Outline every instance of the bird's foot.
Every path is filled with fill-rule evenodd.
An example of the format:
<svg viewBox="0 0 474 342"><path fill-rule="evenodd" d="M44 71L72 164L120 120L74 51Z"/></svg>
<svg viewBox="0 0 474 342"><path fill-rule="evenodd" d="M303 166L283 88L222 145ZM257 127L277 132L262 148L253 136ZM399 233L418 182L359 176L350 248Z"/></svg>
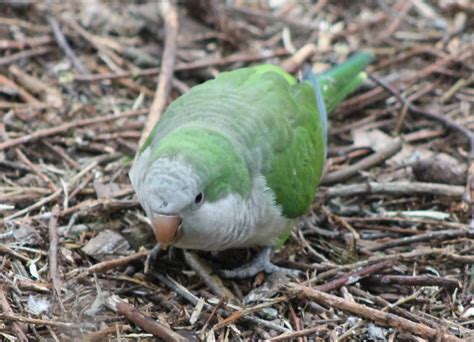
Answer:
<svg viewBox="0 0 474 342"><path fill-rule="evenodd" d="M240 279L249 278L254 276L260 272L271 273L280 272L288 275L294 277L301 276L302 272L298 270L284 268L273 264L271 260L273 253L272 247L264 247L254 259L250 262L242 266L235 269L229 270L221 270L220 273L224 278L236 278Z"/></svg>

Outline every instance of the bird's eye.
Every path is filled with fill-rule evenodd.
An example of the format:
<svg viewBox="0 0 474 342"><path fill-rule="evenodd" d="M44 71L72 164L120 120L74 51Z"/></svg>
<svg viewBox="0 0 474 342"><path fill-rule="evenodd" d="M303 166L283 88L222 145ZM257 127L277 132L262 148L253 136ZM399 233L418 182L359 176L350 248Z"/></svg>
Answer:
<svg viewBox="0 0 474 342"><path fill-rule="evenodd" d="M194 201L195 204L199 204L202 203L202 202L204 198L203 194L202 193L198 193L195 198Z"/></svg>

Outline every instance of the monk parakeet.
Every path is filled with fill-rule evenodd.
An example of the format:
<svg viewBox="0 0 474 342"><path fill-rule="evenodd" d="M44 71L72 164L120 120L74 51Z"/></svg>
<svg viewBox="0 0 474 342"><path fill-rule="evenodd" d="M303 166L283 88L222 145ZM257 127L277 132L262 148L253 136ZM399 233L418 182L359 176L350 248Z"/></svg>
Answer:
<svg viewBox="0 0 474 342"><path fill-rule="evenodd" d="M255 261L236 270L226 271L224 275L235 277L247 277L262 271L272 272L280 268L270 263L271 247L283 237L288 236L294 220L309 209L323 171L327 147L327 119L324 108L329 112L350 93L357 89L367 76L363 71L372 58L369 53L360 53L317 77L309 71L300 82L277 66L263 65L220 73L216 78L194 87L171 104L152 131L130 171L130 178L140 203L151 222L156 239L161 246L174 246L179 248L211 251L256 246L266 247Z"/></svg>

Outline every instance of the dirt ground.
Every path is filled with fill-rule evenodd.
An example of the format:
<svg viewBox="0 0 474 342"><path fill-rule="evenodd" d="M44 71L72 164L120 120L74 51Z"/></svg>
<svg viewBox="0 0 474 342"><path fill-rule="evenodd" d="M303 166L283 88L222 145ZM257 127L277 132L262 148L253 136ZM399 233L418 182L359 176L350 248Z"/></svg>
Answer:
<svg viewBox="0 0 474 342"><path fill-rule="evenodd" d="M146 1L2 1L0 10L0 341L67 341L228 340L363 341L474 341L474 239L474 3L468 0L288 1L205 0L174 3ZM317 73L345 60L351 53L366 49L376 54L366 83L330 115L329 154L325 175L310 212L300 220L289 241L272 258L277 265L303 270L305 277L296 280L280 274L261 274L246 280L219 279L216 270L234 267L253 256L254 250L227 251L219 254L173 250L161 256L153 269L145 273L144 262L154 241L146 216L138 204L127 175L141 138L172 100L220 72L261 63L274 63L297 75L303 65L310 62Z"/></svg>

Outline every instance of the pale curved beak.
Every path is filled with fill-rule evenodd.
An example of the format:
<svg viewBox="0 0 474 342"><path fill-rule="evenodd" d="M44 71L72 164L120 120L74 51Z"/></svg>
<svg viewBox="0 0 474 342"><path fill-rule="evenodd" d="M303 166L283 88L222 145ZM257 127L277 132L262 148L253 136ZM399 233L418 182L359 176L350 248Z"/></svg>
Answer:
<svg viewBox="0 0 474 342"><path fill-rule="evenodd" d="M181 225L182 220L179 216L169 215L152 214L151 222L152 224L156 240L160 243L161 246L166 247L172 244L180 237Z"/></svg>

